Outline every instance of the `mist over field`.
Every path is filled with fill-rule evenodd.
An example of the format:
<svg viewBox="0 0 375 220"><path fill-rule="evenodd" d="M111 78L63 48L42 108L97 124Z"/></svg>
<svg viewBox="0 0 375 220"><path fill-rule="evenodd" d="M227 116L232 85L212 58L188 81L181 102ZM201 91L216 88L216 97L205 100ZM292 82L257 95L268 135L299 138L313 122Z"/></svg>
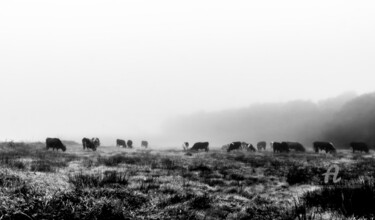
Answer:
<svg viewBox="0 0 375 220"><path fill-rule="evenodd" d="M259 141L264 140L268 142L273 141L299 141L308 147L312 147L312 142L321 140L334 142L338 148L348 148L351 141L364 141L373 146L375 142L375 100L375 93L361 95L359 96L352 92L348 92L336 97L331 98L316 102L306 101L300 100L282 103L253 104L248 107L222 111L210 112L200 112L193 114L175 117L166 122L164 126L165 131L170 139L184 141L182 140L209 141L213 145L219 146L234 141L247 141L254 144Z"/></svg>

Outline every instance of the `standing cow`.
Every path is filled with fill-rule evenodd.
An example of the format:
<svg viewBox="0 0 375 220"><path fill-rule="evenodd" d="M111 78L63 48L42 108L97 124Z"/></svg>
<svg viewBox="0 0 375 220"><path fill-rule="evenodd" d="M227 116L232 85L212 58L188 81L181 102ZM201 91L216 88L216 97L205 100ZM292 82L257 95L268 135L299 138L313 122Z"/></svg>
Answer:
<svg viewBox="0 0 375 220"><path fill-rule="evenodd" d="M298 142L283 142L281 143L286 143L287 147L288 145L289 150L292 150L296 152L304 152L306 151L302 144Z"/></svg>
<svg viewBox="0 0 375 220"><path fill-rule="evenodd" d="M256 151L255 147L251 144L248 144L244 142L245 146L245 149L248 151L252 152L256 152Z"/></svg>
<svg viewBox="0 0 375 220"><path fill-rule="evenodd" d="M58 151L60 148L64 153L66 150L66 146L62 143L60 139L56 138L46 138L46 149L52 148L54 152L55 148Z"/></svg>
<svg viewBox="0 0 375 220"><path fill-rule="evenodd" d="M121 146L125 148L127 147L125 140L119 139L117 139L116 142L116 146L119 147Z"/></svg>
<svg viewBox="0 0 375 220"><path fill-rule="evenodd" d="M209 142L198 142L194 144L190 150L193 151L205 150L207 153L209 150Z"/></svg>
<svg viewBox="0 0 375 220"><path fill-rule="evenodd" d="M313 147L315 152L318 153L319 153L319 150L323 151L323 150L327 153L335 153L336 151L335 147L334 147L333 143L329 142L315 141L317 142L313 142Z"/></svg>
<svg viewBox="0 0 375 220"><path fill-rule="evenodd" d="M242 150L243 148L242 142L238 141L234 142L233 142L229 144L227 151L228 152L235 150Z"/></svg>
<svg viewBox="0 0 375 220"><path fill-rule="evenodd" d="M355 152L356 151L362 152L369 153L369 149L366 143L362 142L351 142L350 145L352 147L353 151L354 154Z"/></svg>
<svg viewBox="0 0 375 220"><path fill-rule="evenodd" d="M261 141L257 143L257 147L258 151L262 150L266 150L266 145L267 145L265 141Z"/></svg>
<svg viewBox="0 0 375 220"><path fill-rule="evenodd" d="M141 147L143 147L147 148L148 146L148 141L141 141Z"/></svg>
<svg viewBox="0 0 375 220"><path fill-rule="evenodd" d="M100 146L100 142L99 138L95 137L93 139L92 137L92 142L93 142L96 148Z"/></svg>
<svg viewBox="0 0 375 220"><path fill-rule="evenodd" d="M133 144L132 140L128 140L127 143L128 148L133 148Z"/></svg>
<svg viewBox="0 0 375 220"><path fill-rule="evenodd" d="M91 150L96 151L97 146L92 140L92 139L87 138L83 138L82 141L83 149L93 149Z"/></svg>
<svg viewBox="0 0 375 220"><path fill-rule="evenodd" d="M289 152L289 148L287 144L284 142L281 143L277 142L272 142L272 146L273 150L274 153L279 152L281 153L284 152L288 153Z"/></svg>

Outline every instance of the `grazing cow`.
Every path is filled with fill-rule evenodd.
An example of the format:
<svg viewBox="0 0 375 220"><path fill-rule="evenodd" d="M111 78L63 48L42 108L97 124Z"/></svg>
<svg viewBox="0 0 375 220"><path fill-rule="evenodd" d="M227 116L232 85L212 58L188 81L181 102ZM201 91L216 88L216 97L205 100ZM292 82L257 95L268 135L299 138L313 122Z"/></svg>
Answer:
<svg viewBox="0 0 375 220"><path fill-rule="evenodd" d="M266 145L267 145L265 141L261 141L257 143L257 147L258 151L262 150L266 150Z"/></svg>
<svg viewBox="0 0 375 220"><path fill-rule="evenodd" d="M100 146L100 142L99 138L95 137L91 139L93 140L92 141L96 147L96 148Z"/></svg>
<svg viewBox="0 0 375 220"><path fill-rule="evenodd" d="M362 142L351 142L350 145L352 147L353 151L354 154L356 152L354 151L358 151L362 152L362 151L366 153L369 153L369 149L366 143Z"/></svg>
<svg viewBox="0 0 375 220"><path fill-rule="evenodd" d="M82 141L83 149L93 149L91 150L96 151L97 146L96 146L94 142L88 138L83 138Z"/></svg>
<svg viewBox="0 0 375 220"><path fill-rule="evenodd" d="M127 143L128 148L133 148L133 144L132 140L128 140Z"/></svg>
<svg viewBox="0 0 375 220"><path fill-rule="evenodd" d="M184 142L182 146L183 150L186 151L187 151L189 147L189 143L188 142Z"/></svg>
<svg viewBox="0 0 375 220"><path fill-rule="evenodd" d="M274 153L279 152L287 152L287 153L289 152L289 148L287 144L284 142L281 143L277 142L272 142L272 146L273 150Z"/></svg>
<svg viewBox="0 0 375 220"><path fill-rule="evenodd" d="M209 142L198 142L194 144L190 150L193 151L205 150L206 152L209 151Z"/></svg>
<svg viewBox="0 0 375 220"><path fill-rule="evenodd" d="M116 140L116 145L117 147L121 146L126 148L127 146L125 140L119 139Z"/></svg>
<svg viewBox="0 0 375 220"><path fill-rule="evenodd" d="M256 152L256 151L255 147L251 144L248 144L243 142L244 145L245 143L245 148L247 151Z"/></svg>
<svg viewBox="0 0 375 220"><path fill-rule="evenodd" d="M243 149L243 145L242 142L238 141L230 143L228 148L227 151L228 152L235 150L241 150Z"/></svg>
<svg viewBox="0 0 375 220"><path fill-rule="evenodd" d="M335 147L334 146L331 142L327 142L315 141L317 142L313 142L313 147L315 152L318 153L319 153L319 150L323 151L323 150L327 153L335 153L336 151Z"/></svg>
<svg viewBox="0 0 375 220"><path fill-rule="evenodd" d="M46 138L46 149L52 148L54 152L55 148L58 151L60 148L64 153L66 150L66 146L62 143L60 139L56 138Z"/></svg>
<svg viewBox="0 0 375 220"><path fill-rule="evenodd" d="M143 147L147 148L148 146L148 141L141 141L141 147Z"/></svg>
<svg viewBox="0 0 375 220"><path fill-rule="evenodd" d="M296 152L305 152L305 147L304 149L303 145L298 142L284 142L282 143L286 143L290 151L291 150L292 150Z"/></svg>

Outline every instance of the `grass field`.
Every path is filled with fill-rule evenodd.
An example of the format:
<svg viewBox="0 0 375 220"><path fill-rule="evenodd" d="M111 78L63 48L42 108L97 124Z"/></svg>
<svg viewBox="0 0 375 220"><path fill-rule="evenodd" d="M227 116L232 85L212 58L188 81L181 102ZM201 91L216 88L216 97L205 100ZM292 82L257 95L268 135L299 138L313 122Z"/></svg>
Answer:
<svg viewBox="0 0 375 220"><path fill-rule="evenodd" d="M372 152L368 154L352 153L346 150L340 150L334 155L313 153L308 151L303 153L275 154L267 151L254 153L237 151L229 153L219 150L213 150L209 152L187 153L178 148L174 150L138 149L129 150L112 146L100 146L97 151L83 150L81 145L68 145L66 152L46 151L44 143L9 143L0 143L0 219L203 219L361 219L368 219L375 216L375 156ZM337 164L340 168L341 182L325 184L323 175L331 164Z"/></svg>

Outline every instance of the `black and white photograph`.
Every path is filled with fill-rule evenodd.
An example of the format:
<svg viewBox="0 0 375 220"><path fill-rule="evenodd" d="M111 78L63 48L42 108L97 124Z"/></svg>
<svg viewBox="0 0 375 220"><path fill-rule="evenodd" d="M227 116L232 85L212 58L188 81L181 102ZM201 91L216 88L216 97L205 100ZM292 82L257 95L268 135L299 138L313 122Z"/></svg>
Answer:
<svg viewBox="0 0 375 220"><path fill-rule="evenodd" d="M291 0L241 1L205 0L201 1L91 0L2 0L0 4L0 220L251 220L375 220L375 1L320 0L312 1Z"/></svg>

